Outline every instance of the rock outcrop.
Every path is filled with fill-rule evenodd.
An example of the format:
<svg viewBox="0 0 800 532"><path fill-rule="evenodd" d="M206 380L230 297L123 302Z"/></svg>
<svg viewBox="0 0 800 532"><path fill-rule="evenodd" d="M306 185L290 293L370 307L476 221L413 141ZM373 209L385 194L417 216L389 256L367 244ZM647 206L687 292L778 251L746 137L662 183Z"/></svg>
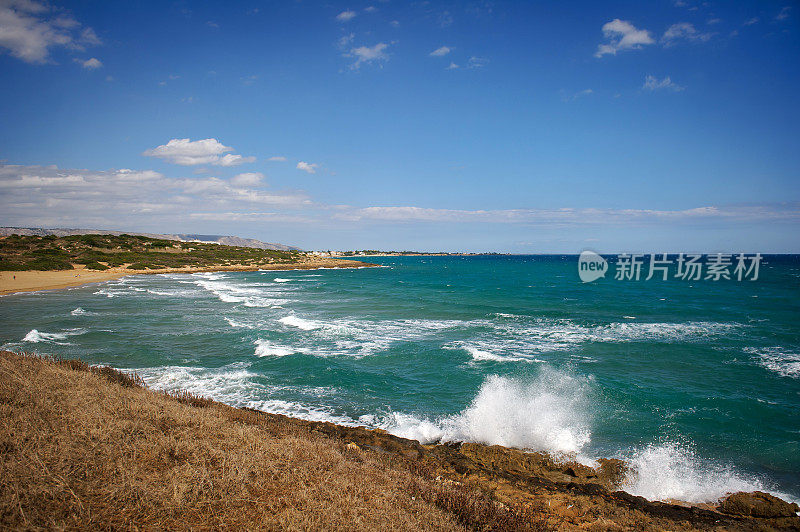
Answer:
<svg viewBox="0 0 800 532"><path fill-rule="evenodd" d="M718 507L719 511L727 514L760 518L769 518L796 517L800 511L800 507L795 503L789 503L775 496L759 491L753 492L737 492L723 499Z"/></svg>

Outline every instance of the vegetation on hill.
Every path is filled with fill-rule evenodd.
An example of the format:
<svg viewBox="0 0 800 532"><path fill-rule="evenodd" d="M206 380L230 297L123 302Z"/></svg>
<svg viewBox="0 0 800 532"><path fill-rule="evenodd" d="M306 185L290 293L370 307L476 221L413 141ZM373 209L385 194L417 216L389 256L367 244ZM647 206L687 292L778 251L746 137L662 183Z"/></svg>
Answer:
<svg viewBox="0 0 800 532"><path fill-rule="evenodd" d="M534 531L552 529L539 511L509 508L494 502L479 491L451 483L438 482L414 470L417 462L366 449L313 430L314 425L298 423L290 418L237 409L184 393L171 396L146 390L138 379L109 368L91 367L79 360L56 360L0 351L0 504L0 529L7 530L343 530Z"/></svg>
<svg viewBox="0 0 800 532"><path fill-rule="evenodd" d="M245 265L254 266L296 262L303 254L297 251L281 251L191 242L184 242L129 235L103 235L88 234L58 237L54 236L27 236L13 235L0 239L0 270L11 271L38 270L72 270L76 264L83 265L88 269L99 270L124 266L133 270L192 267L204 267L222 265Z"/></svg>

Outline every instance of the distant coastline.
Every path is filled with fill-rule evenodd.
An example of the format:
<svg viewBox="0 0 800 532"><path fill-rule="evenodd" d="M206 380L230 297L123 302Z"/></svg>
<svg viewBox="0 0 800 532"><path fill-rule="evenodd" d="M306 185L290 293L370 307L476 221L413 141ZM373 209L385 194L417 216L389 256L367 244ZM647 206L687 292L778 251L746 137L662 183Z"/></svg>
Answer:
<svg viewBox="0 0 800 532"><path fill-rule="evenodd" d="M0 295L65 288L117 279L128 275L225 271L281 270L325 268L353 268L375 266L364 262L316 256L295 249L285 250L268 249L203 242L164 239L151 236L107 233L55 234L11 234L0 237Z"/></svg>
<svg viewBox="0 0 800 532"><path fill-rule="evenodd" d="M142 270L130 270L126 266L99 271L78 268L71 270L39 271L34 270L24 271L0 271L0 295L7 295L18 293L69 288L113 280L132 275L179 273L193 273L227 271L231 272L242 271L277 270L307 270L323 268L353 268L376 267L377 265L359 261L339 259L309 259L293 263L269 264L258 266L235 264L199 267L150 269Z"/></svg>

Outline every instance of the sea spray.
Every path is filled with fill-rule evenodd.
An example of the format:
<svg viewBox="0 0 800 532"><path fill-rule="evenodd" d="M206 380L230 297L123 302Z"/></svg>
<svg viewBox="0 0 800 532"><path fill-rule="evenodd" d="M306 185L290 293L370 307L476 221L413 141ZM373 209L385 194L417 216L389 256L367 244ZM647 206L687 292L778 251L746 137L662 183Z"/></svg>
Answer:
<svg viewBox="0 0 800 532"><path fill-rule="evenodd" d="M591 438L591 412L588 402L591 378L580 377L544 366L535 379L529 380L491 375L486 378L469 406L460 413L433 421L415 418L407 414L393 414L383 422L384 428L396 435L428 442L437 441L468 441L549 452L554 455L579 455Z"/></svg>
<svg viewBox="0 0 800 532"><path fill-rule="evenodd" d="M644 497L650 500L666 500L673 499L691 502L714 502L727 494L739 491L753 491L766 489L761 481L755 478L747 478L730 466L699 458L690 444L668 441L648 445L643 448L631 451L623 457L632 468L623 488L630 493Z"/></svg>

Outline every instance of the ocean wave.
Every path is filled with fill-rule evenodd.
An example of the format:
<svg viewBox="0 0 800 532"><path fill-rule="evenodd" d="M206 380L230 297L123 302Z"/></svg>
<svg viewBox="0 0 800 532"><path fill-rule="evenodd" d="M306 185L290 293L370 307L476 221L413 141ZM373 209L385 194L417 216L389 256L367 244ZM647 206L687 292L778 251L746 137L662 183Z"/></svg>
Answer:
<svg viewBox="0 0 800 532"><path fill-rule="evenodd" d="M204 276L193 283L213 294L221 301L225 303L240 303L247 307L269 307L289 303L289 299L278 297L284 295L285 290L270 289L268 284L252 283L245 285L225 281L226 277L220 276Z"/></svg>
<svg viewBox="0 0 800 532"><path fill-rule="evenodd" d="M623 457L633 469L622 488L631 493L652 500L668 500L673 499L696 503L713 502L730 493L741 491L768 490L759 479L746 477L730 466L699 458L689 445L672 442L664 442L628 452ZM783 493L783 498L791 498Z"/></svg>
<svg viewBox="0 0 800 532"><path fill-rule="evenodd" d="M468 343L460 341L457 341L450 344L445 344L442 348L449 349L460 349L466 351L471 357L475 361L513 362L517 361L540 362L538 359L518 356L497 354Z"/></svg>
<svg viewBox="0 0 800 532"><path fill-rule="evenodd" d="M96 315L96 313L89 311L86 310L80 307L78 307L74 309L69 313L73 316L91 316Z"/></svg>
<svg viewBox="0 0 800 532"><path fill-rule="evenodd" d="M555 456L567 455L581 459L581 452L591 438L590 422L591 412L588 402L591 379L583 378L549 368L543 368L538 377L531 381L492 375L486 378L476 396L468 407L458 414L433 420L418 417L405 413L392 413L377 422L382 428L395 435L429 443L437 441L467 441L547 452Z"/></svg>
<svg viewBox="0 0 800 532"><path fill-rule="evenodd" d="M259 357L267 357L271 356L278 357L288 356L296 352L292 347L275 345L266 340L259 339L255 341L256 348L254 354Z"/></svg>
<svg viewBox="0 0 800 532"><path fill-rule="evenodd" d="M373 320L345 318L324 320L292 314L277 320L285 325L313 333L315 341L324 340L318 350L320 355L346 354L361 356L371 355L386 349L395 343L410 342L441 335L452 336L448 331L460 331L461 339L442 342L445 349L462 349L468 352L474 361L542 361L537 355L554 352L575 350L583 344L595 342L616 343L648 341L659 342L692 342L727 334L738 329L742 325L731 323L701 322L677 323L614 323L593 326L578 324L569 319L550 319L508 315L502 318L490 319L456 320L417 319ZM593 361L580 359L579 362Z"/></svg>
<svg viewBox="0 0 800 532"><path fill-rule="evenodd" d="M294 279L278 278L274 278L273 281L279 283L285 283L290 282Z"/></svg>
<svg viewBox="0 0 800 532"><path fill-rule="evenodd" d="M69 345L69 342L62 342L68 338L67 337L85 334L88 330L79 328L74 328L55 333L42 332L35 329L30 330L22 340L23 342L34 343L41 343L39 342L51 343L61 345Z"/></svg>
<svg viewBox="0 0 800 532"><path fill-rule="evenodd" d="M769 370L774 372L783 377L800 378L800 354L793 352L781 347L775 346L773 347L756 348L750 347L744 348L744 351L752 355L756 356L760 365Z"/></svg>
<svg viewBox="0 0 800 532"><path fill-rule="evenodd" d="M285 325L298 328L302 330L309 331L317 329L322 328L324 324L314 321L306 319L293 315L289 315L282 318L278 319L279 322Z"/></svg>
<svg viewBox="0 0 800 532"><path fill-rule="evenodd" d="M248 370L249 364L238 362L215 369L181 366L167 366L135 369L135 371L145 382L150 388L161 391L174 392L183 390L198 396L209 398L235 406L246 406L251 402L262 398L266 390L263 384L259 383L256 379L258 375Z"/></svg>
<svg viewBox="0 0 800 532"><path fill-rule="evenodd" d="M341 425L354 426L359 424L355 420L345 415L335 413L332 409L320 406L311 406L292 401L276 399L251 401L246 405L247 407L271 413L284 415L311 421L319 421L339 424Z"/></svg>

